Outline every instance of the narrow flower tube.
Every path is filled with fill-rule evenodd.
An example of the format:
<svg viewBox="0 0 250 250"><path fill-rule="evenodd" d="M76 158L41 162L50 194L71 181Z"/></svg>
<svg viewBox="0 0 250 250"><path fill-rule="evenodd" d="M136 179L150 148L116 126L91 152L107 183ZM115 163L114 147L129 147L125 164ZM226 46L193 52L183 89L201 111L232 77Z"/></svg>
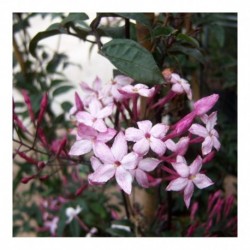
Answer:
<svg viewBox="0 0 250 250"><path fill-rule="evenodd" d="M199 116L203 115L209 111L211 109L212 109L215 104L218 100L219 99L219 95L217 94L212 94L212 95L205 97L199 100L194 103L194 112Z"/></svg>
<svg viewBox="0 0 250 250"><path fill-rule="evenodd" d="M44 115L48 102L48 93L46 92L43 96L42 101L41 99L40 110L37 121L37 126L39 125Z"/></svg>
<svg viewBox="0 0 250 250"><path fill-rule="evenodd" d="M75 102L77 110L78 111L83 111L84 110L84 106L81 99L80 98L77 92L75 92Z"/></svg>
<svg viewBox="0 0 250 250"><path fill-rule="evenodd" d="M25 90L20 91L22 92L23 97L28 109L29 115L31 119L31 121L33 121L34 123L35 119L34 113L33 111L30 98L27 91Z"/></svg>

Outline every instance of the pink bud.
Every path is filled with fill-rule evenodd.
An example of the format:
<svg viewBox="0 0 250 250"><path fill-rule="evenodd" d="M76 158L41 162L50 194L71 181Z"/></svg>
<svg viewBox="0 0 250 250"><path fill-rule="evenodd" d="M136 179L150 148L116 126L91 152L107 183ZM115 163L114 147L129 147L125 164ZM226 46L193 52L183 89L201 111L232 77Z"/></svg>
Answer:
<svg viewBox="0 0 250 250"><path fill-rule="evenodd" d="M17 152L20 157L24 159L29 163L37 165L35 164L39 163L34 159L26 155L25 153L21 152Z"/></svg>
<svg viewBox="0 0 250 250"><path fill-rule="evenodd" d="M39 170L43 169L46 165L43 161L39 161L37 164L37 166Z"/></svg>
<svg viewBox="0 0 250 250"><path fill-rule="evenodd" d="M67 142L67 138L64 138L60 144L56 153L56 156L60 155L60 154L62 150L65 146Z"/></svg>
<svg viewBox="0 0 250 250"><path fill-rule="evenodd" d="M194 112L199 116L204 114L208 112L215 104L218 100L219 99L219 95L217 94L212 94L212 95L205 97L199 100L194 103Z"/></svg>
<svg viewBox="0 0 250 250"><path fill-rule="evenodd" d="M13 114L13 119L17 126L24 132L28 132L28 131L25 126L24 126L22 122L14 112Z"/></svg>
<svg viewBox="0 0 250 250"><path fill-rule="evenodd" d="M24 184L28 183L31 179L34 179L36 175L33 175L29 177L23 177L21 180L22 183Z"/></svg>
<svg viewBox="0 0 250 250"><path fill-rule="evenodd" d="M27 106L30 117L32 121L35 121L35 117L33 112L30 98L28 95L28 92L26 90L22 90L22 94L24 98L24 100Z"/></svg>
<svg viewBox="0 0 250 250"><path fill-rule="evenodd" d="M87 183L83 185L76 191L75 195L78 196L88 187L88 184Z"/></svg>
<svg viewBox="0 0 250 250"><path fill-rule="evenodd" d="M40 110L37 121L37 125L39 125L43 117L47 106L48 100L48 93L46 92L43 96L42 101L41 99Z"/></svg>
<svg viewBox="0 0 250 250"><path fill-rule="evenodd" d="M215 151L211 151L210 153L203 158L202 163L204 164L211 161L214 157L216 153Z"/></svg>
<svg viewBox="0 0 250 250"><path fill-rule="evenodd" d="M47 147L48 143L46 139L45 135L42 129L38 127L37 129L37 133L39 137L39 138L44 146Z"/></svg>
<svg viewBox="0 0 250 250"><path fill-rule="evenodd" d="M194 221L195 217L197 211L199 206L198 203L199 202L195 202L192 206L191 208L191 212L190 217L191 221Z"/></svg>
<svg viewBox="0 0 250 250"><path fill-rule="evenodd" d="M77 111L83 111L84 110L84 106L81 99L80 98L77 92L75 92L75 102L77 109Z"/></svg>

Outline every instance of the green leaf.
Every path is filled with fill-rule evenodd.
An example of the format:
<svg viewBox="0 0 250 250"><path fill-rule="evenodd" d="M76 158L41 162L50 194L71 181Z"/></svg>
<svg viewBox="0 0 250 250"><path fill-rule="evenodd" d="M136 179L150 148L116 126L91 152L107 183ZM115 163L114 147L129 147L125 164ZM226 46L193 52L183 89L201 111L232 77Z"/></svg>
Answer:
<svg viewBox="0 0 250 250"><path fill-rule="evenodd" d="M139 82L151 84L161 83L165 82L160 70L157 65L151 53L139 44L137 42L127 39L113 39L113 40L105 44L104 45L101 52L107 58L116 66L118 70L134 79Z"/></svg>
<svg viewBox="0 0 250 250"><path fill-rule="evenodd" d="M200 63L204 64L205 62L204 56L202 54L199 49L193 48L185 47L181 45L174 45L170 47L168 51L171 52L180 52L187 55L192 57L199 61Z"/></svg>
<svg viewBox="0 0 250 250"><path fill-rule="evenodd" d="M151 27L152 26L148 18L142 13L114 13L117 14L119 16L130 19L134 20L148 27Z"/></svg>
<svg viewBox="0 0 250 250"><path fill-rule="evenodd" d="M169 26L167 27L158 27L154 28L154 30L152 32L152 37L155 37L168 36L178 31L179 30L175 30L173 27Z"/></svg>
<svg viewBox="0 0 250 250"><path fill-rule="evenodd" d="M63 94L72 89L73 88L74 88L73 86L69 85L63 85L65 86L61 86L57 88L54 90L52 96L53 94L53 97L57 96L61 94Z"/></svg>
<svg viewBox="0 0 250 250"><path fill-rule="evenodd" d="M80 235L80 229L79 222L75 219L74 219L70 222L69 226L71 234L73 237L79 237Z"/></svg>
<svg viewBox="0 0 250 250"><path fill-rule="evenodd" d="M185 34L183 34L181 33L177 35L177 41L179 41L187 43L197 48L199 48L199 42L194 38Z"/></svg>
<svg viewBox="0 0 250 250"><path fill-rule="evenodd" d="M61 105L62 109L66 112L69 112L70 108L71 110L72 105L73 104L67 101L63 102Z"/></svg>
<svg viewBox="0 0 250 250"><path fill-rule="evenodd" d="M66 25L67 23L81 20L85 20L89 19L88 15L87 15L84 13L69 13L69 14L61 23L61 25Z"/></svg>

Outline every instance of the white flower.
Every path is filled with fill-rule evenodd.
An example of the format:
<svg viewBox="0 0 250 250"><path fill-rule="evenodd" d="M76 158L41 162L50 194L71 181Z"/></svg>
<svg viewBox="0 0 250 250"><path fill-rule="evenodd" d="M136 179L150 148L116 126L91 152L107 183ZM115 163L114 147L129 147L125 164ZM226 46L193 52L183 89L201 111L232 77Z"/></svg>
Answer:
<svg viewBox="0 0 250 250"><path fill-rule="evenodd" d="M74 218L76 216L82 211L82 209L79 205L75 208L77 209L71 208L73 207L68 207L66 210L66 215L68 218L66 222L67 224L71 222Z"/></svg>

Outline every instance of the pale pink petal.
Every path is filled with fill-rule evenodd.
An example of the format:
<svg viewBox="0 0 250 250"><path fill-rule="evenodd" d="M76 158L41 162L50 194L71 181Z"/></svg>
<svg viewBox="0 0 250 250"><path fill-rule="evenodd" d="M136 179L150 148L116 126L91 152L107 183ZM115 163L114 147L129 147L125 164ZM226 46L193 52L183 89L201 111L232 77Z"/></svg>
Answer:
<svg viewBox="0 0 250 250"><path fill-rule="evenodd" d="M141 130L145 133L148 133L152 127L152 122L148 120L143 120L145 121L141 121L137 122L137 124L140 130Z"/></svg>
<svg viewBox="0 0 250 250"><path fill-rule="evenodd" d="M131 94L135 94L136 93L134 88L135 87L131 85L127 85L123 87L119 90L121 90L123 92Z"/></svg>
<svg viewBox="0 0 250 250"><path fill-rule="evenodd" d="M179 141L176 146L176 154L180 155L184 155L186 152L188 148L190 139L187 137L182 137Z"/></svg>
<svg viewBox="0 0 250 250"><path fill-rule="evenodd" d="M217 152L219 150L221 145L217 137L216 136L212 136L212 139L214 148L216 148Z"/></svg>
<svg viewBox="0 0 250 250"><path fill-rule="evenodd" d="M161 161L154 158L147 158L143 159L139 162L138 167L140 169L147 172L153 171L159 164Z"/></svg>
<svg viewBox="0 0 250 250"><path fill-rule="evenodd" d="M114 79L113 81L120 86L124 86L130 84L134 81L132 78L122 75L117 75Z"/></svg>
<svg viewBox="0 0 250 250"><path fill-rule="evenodd" d="M166 147L165 143L162 140L152 137L150 139L150 147L152 150L154 152L160 156L162 156L166 151Z"/></svg>
<svg viewBox="0 0 250 250"><path fill-rule="evenodd" d="M93 82L93 89L98 92L101 90L102 84L101 79L97 76Z"/></svg>
<svg viewBox="0 0 250 250"><path fill-rule="evenodd" d="M77 156L82 155L88 153L92 150L92 142L88 140L78 140L80 141L76 141L72 146L69 152L69 155L73 155Z"/></svg>
<svg viewBox="0 0 250 250"><path fill-rule="evenodd" d="M91 165L94 171L96 171L102 164L100 160L94 156L93 155L90 159Z"/></svg>
<svg viewBox="0 0 250 250"><path fill-rule="evenodd" d="M77 136L78 134L79 138L84 139L94 139L98 134L96 130L89 126L84 125L86 124L80 123L78 126L77 131Z"/></svg>
<svg viewBox="0 0 250 250"><path fill-rule="evenodd" d="M211 137L209 136L207 136L202 144L202 154L205 155L209 154L211 152L213 145L213 141Z"/></svg>
<svg viewBox="0 0 250 250"><path fill-rule="evenodd" d="M207 130L210 131L213 129L216 124L217 120L217 112L213 112L213 113L209 115L206 125Z"/></svg>
<svg viewBox="0 0 250 250"><path fill-rule="evenodd" d="M126 97L124 95L120 93L117 89L117 87L112 85L111 90L111 95L118 101L120 101L124 99Z"/></svg>
<svg viewBox="0 0 250 250"><path fill-rule="evenodd" d="M126 155L128 150L127 141L126 142L125 137L123 133L124 132L119 132L117 136L116 136L113 144L111 148L111 151L115 159L115 160L120 161Z"/></svg>
<svg viewBox="0 0 250 250"><path fill-rule="evenodd" d="M148 87L144 87L146 88L141 88L138 90L138 94L145 97L149 97L153 96L154 92L155 92L155 88L153 87L149 89Z"/></svg>
<svg viewBox="0 0 250 250"><path fill-rule="evenodd" d="M105 164L101 166L97 168L97 169L93 174L91 177L91 181L96 182L105 182L112 178L114 175L116 171L116 169L113 164Z"/></svg>
<svg viewBox="0 0 250 250"><path fill-rule="evenodd" d="M98 135L96 139L97 140L105 143L106 142L110 141L115 135L116 134L116 130L111 128L108 128L106 132L100 133Z"/></svg>
<svg viewBox="0 0 250 250"><path fill-rule="evenodd" d="M85 94L89 94L94 92L94 90L90 87L89 86L87 83L83 82L82 83L81 81L80 86Z"/></svg>
<svg viewBox="0 0 250 250"><path fill-rule="evenodd" d="M125 134L126 140L136 142L144 137L144 134L142 130L130 127L131 128L127 128L125 131Z"/></svg>
<svg viewBox="0 0 250 250"><path fill-rule="evenodd" d="M176 179L171 181L167 187L166 190L169 191L180 191L184 189L188 183L188 180L189 179L180 177Z"/></svg>
<svg viewBox="0 0 250 250"><path fill-rule="evenodd" d="M173 92L180 94L184 92L183 88L182 87L179 83L174 83L176 84L173 84L171 89L172 89Z"/></svg>
<svg viewBox="0 0 250 250"><path fill-rule="evenodd" d="M121 189L128 194L131 194L132 186L132 184L133 178L129 172L122 167L118 167L115 174L116 180L118 184L121 188Z"/></svg>
<svg viewBox="0 0 250 250"><path fill-rule="evenodd" d="M102 106L100 102L95 98L90 102L89 106L89 110L91 114L95 117L97 117L98 112L101 110Z"/></svg>
<svg viewBox="0 0 250 250"><path fill-rule="evenodd" d="M210 178L209 178L204 174L197 174L193 180L194 184L200 189L202 189L214 184Z"/></svg>
<svg viewBox="0 0 250 250"><path fill-rule="evenodd" d="M148 153L149 149L149 142L145 137L135 143L133 147L133 149L136 153L140 155L144 155Z"/></svg>
<svg viewBox="0 0 250 250"><path fill-rule="evenodd" d="M188 183L184 190L184 200L187 208L189 207L191 198L193 194L194 190L194 186L192 182L193 181L188 181Z"/></svg>
<svg viewBox="0 0 250 250"><path fill-rule="evenodd" d="M171 76L170 82L173 83L179 83L181 79L181 78L178 74L174 73L172 73Z"/></svg>
<svg viewBox="0 0 250 250"><path fill-rule="evenodd" d="M109 105L105 107L99 111L98 112L96 116L97 118L101 118L102 119L107 117L111 115L113 110L113 105Z"/></svg>
<svg viewBox="0 0 250 250"><path fill-rule="evenodd" d="M95 156L97 156L99 159L105 163L114 163L115 161L114 157L109 147L105 144L101 142L98 141L93 144L93 149Z"/></svg>
<svg viewBox="0 0 250 250"><path fill-rule="evenodd" d="M143 188L148 188L149 186L148 177L147 179L147 174L143 171L139 169L138 168L135 172L135 176L136 180L140 186L145 187Z"/></svg>
<svg viewBox="0 0 250 250"><path fill-rule="evenodd" d="M189 168L186 164L182 163L172 163L173 168L174 168L179 175L184 178L187 178L188 177L190 172L189 173Z"/></svg>
<svg viewBox="0 0 250 250"><path fill-rule="evenodd" d="M191 165L190 165L189 169L190 167L190 173L191 175L195 175L200 172L200 170L202 166L202 158L198 155Z"/></svg>
<svg viewBox="0 0 250 250"><path fill-rule="evenodd" d="M213 128L210 132L210 135L214 136L218 138L219 136L218 132L214 129Z"/></svg>
<svg viewBox="0 0 250 250"><path fill-rule="evenodd" d="M186 165L187 165L186 159L182 156L181 155L177 155L176 159L176 163L182 163Z"/></svg>
<svg viewBox="0 0 250 250"><path fill-rule="evenodd" d="M138 155L134 152L130 152L130 153L124 156L121 160L122 167L126 169L130 169L129 170L133 169L137 166L138 162Z"/></svg>
<svg viewBox="0 0 250 250"><path fill-rule="evenodd" d="M169 139L165 142L166 147L167 147L170 151L175 152L177 148L177 147L173 140Z"/></svg>
<svg viewBox="0 0 250 250"><path fill-rule="evenodd" d="M206 128L198 124L194 124L189 128L189 132L196 135L200 136L204 138L207 136L208 136L208 132Z"/></svg>
<svg viewBox="0 0 250 250"><path fill-rule="evenodd" d="M217 94L212 94L212 95L205 97L199 100L194 103L194 110L197 115L202 115L208 112L215 104L218 100L219 99L219 95Z"/></svg>
<svg viewBox="0 0 250 250"><path fill-rule="evenodd" d="M200 116L201 121L205 124L207 124L208 120L208 115L206 114L204 114Z"/></svg>
<svg viewBox="0 0 250 250"><path fill-rule="evenodd" d="M189 100L193 99L192 98L192 92L190 86L190 85L187 81L183 80L181 84L186 93Z"/></svg>
<svg viewBox="0 0 250 250"><path fill-rule="evenodd" d="M96 119L93 124L93 128L100 132L105 132L107 131L107 127L105 123L102 119Z"/></svg>
<svg viewBox="0 0 250 250"><path fill-rule="evenodd" d="M162 124L161 125L160 123L155 125L151 128L150 133L151 135L157 138L158 138L162 139L165 135L167 132L169 128L169 126Z"/></svg>
<svg viewBox="0 0 250 250"><path fill-rule="evenodd" d="M88 126L92 126L93 124L93 116L87 112L83 111L81 111L76 114L76 118L79 123L83 123Z"/></svg>

